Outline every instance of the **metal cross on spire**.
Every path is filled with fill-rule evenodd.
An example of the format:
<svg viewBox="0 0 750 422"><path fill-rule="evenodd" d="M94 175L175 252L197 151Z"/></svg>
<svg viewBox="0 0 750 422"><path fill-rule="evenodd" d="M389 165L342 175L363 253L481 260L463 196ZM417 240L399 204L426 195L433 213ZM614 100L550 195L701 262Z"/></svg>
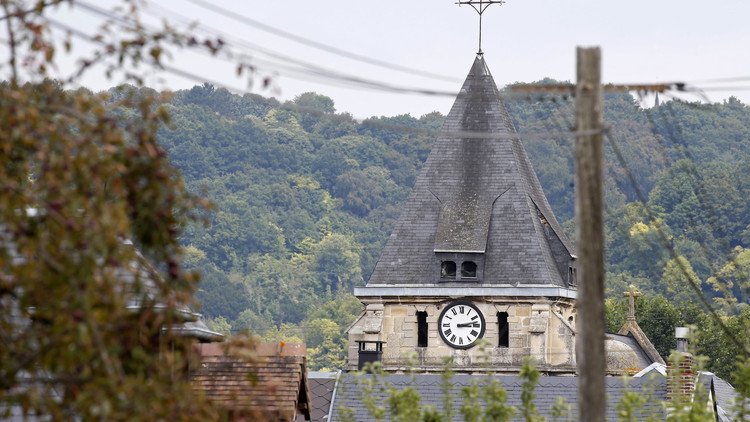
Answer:
<svg viewBox="0 0 750 422"><path fill-rule="evenodd" d="M482 42L482 16L485 10L490 6L494 4L498 4L501 5L505 3L505 0L460 0L456 2L459 6L464 5L469 5L478 13L479 17L479 46L477 54L483 54L481 46Z"/></svg>

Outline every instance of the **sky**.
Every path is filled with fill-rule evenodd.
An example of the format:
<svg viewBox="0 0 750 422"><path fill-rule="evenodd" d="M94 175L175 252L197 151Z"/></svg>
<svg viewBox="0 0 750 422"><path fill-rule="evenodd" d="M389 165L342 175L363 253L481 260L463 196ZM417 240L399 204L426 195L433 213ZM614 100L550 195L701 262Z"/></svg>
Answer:
<svg viewBox="0 0 750 422"><path fill-rule="evenodd" d="M492 6L485 12L483 42L484 56L498 85L535 81L546 77L572 81L575 77L575 46L601 46L603 57L603 81L615 83L693 81L750 75L750 30L747 25L750 14L750 0L723 0L703 3L696 0L632 0L624 3L607 0L508 0L506 4ZM317 0L251 1L207 0L211 3L271 26L323 44L389 63L443 75L442 80L386 69L318 50L235 21L185 0L152 0L145 16L148 22L160 15L178 24L183 16L204 26L210 31L223 31L231 40L254 44L265 50L353 76L395 86L410 87L450 93L458 90L472 63L477 49L478 17L468 6L457 6L454 0L389 0L367 1ZM340 80L312 81L309 74L295 75L279 67L279 61L254 50L245 49L259 69L255 82L248 88L247 80L237 78L233 64L188 51L173 51L172 66L225 86L286 100L309 90L333 97L338 111L347 111L360 118L408 113L416 117L436 110L446 114L453 101L451 95L434 96L388 93L373 89L342 87ZM81 30L93 30L102 17L82 11L70 11L65 8L56 14L57 18ZM194 80L164 73L149 78L146 83L158 89L185 89L197 84ZM91 72L80 83L95 90L105 89L119 82L102 77L101 72ZM750 90L735 89L727 91L707 91L710 101L720 101L733 95L750 104ZM59 73L70 72L71 58L63 59ZM726 84L738 88L750 87L750 79ZM266 89L259 80L270 75L274 83ZM113 0L87 0L107 8ZM715 87L702 82L695 85Z"/></svg>

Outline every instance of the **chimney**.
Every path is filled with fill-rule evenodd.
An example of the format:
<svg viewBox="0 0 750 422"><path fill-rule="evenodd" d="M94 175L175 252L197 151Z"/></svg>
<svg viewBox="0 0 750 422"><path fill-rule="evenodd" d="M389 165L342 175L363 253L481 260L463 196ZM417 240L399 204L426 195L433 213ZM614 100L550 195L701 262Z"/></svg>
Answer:
<svg viewBox="0 0 750 422"><path fill-rule="evenodd" d="M675 336L677 341L676 345L676 349L678 352L687 353L689 332L689 327L675 327Z"/></svg>
<svg viewBox="0 0 750 422"><path fill-rule="evenodd" d="M672 400L675 396L675 394L679 396L680 400L691 400L695 387L696 378L693 367L694 361L693 355L688 352L688 347L689 327L676 327L675 331L677 356L677 361L670 358L667 367L668 378L667 389L667 399Z"/></svg>

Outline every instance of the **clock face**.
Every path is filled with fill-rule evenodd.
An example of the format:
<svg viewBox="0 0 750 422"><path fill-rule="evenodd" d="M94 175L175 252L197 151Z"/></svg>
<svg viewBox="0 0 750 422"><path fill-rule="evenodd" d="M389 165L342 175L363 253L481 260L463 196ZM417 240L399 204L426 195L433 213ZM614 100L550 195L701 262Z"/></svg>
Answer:
<svg viewBox="0 0 750 422"><path fill-rule="evenodd" d="M479 338L483 337L485 330L485 321L483 316L476 306L467 301L460 301L449 304L442 312L438 320L439 326L439 331L442 338L449 346L459 349L467 349L474 346Z"/></svg>

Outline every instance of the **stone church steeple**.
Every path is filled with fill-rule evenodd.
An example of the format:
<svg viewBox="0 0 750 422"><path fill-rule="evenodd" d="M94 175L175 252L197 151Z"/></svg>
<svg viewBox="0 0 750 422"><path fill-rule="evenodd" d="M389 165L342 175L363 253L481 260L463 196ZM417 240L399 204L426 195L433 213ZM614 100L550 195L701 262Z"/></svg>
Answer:
<svg viewBox="0 0 750 422"><path fill-rule="evenodd" d="M366 286L355 290L355 294L367 307L350 328L349 369L356 369L363 361L380 360L386 370L402 371L409 362L424 370L439 370L445 357L453 357L455 370L466 371L516 372L526 356L532 356L544 371L571 374L575 369L574 349L576 281L575 253L553 214L482 54L476 57L400 217Z"/></svg>

